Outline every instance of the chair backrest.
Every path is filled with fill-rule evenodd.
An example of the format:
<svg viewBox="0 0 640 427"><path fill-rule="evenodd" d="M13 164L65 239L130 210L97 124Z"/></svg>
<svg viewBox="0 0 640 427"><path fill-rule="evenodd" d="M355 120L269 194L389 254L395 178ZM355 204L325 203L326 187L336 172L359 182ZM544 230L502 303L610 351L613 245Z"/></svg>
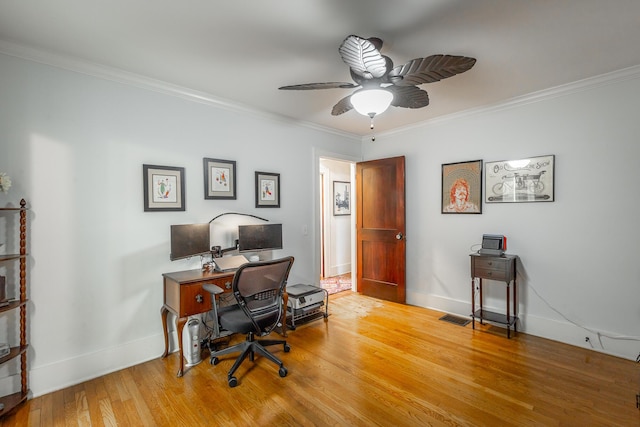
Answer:
<svg viewBox="0 0 640 427"><path fill-rule="evenodd" d="M275 260L246 263L239 267L234 276L232 283L232 290L238 304L253 323L256 334L265 335L275 328L280 320L283 312L282 297L294 259L295 258L291 256Z"/></svg>

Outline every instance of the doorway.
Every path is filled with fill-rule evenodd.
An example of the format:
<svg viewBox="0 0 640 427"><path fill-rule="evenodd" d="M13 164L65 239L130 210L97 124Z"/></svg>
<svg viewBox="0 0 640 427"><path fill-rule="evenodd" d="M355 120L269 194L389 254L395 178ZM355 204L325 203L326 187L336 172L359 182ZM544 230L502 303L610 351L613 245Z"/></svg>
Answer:
<svg viewBox="0 0 640 427"><path fill-rule="evenodd" d="M355 200L352 183L354 178L355 162L347 160L320 157L318 166L319 174L319 201L318 199L320 226L319 252L320 256L320 273L319 282L321 287L327 290L331 294L351 290L354 284L352 277L355 270L354 243L354 204Z"/></svg>

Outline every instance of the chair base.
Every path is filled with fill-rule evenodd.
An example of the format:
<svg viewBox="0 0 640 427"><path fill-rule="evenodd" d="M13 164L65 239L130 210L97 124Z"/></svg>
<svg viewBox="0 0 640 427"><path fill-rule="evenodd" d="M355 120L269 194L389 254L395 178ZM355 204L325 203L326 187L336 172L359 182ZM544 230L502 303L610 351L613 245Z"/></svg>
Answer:
<svg viewBox="0 0 640 427"><path fill-rule="evenodd" d="M288 372L281 360L268 351L265 347L273 345L283 345L284 351L289 353L290 347L285 340L256 340L253 332L247 334L247 337L245 341L230 347L217 351L212 352L210 356L210 365L217 365L219 361L219 356L240 352L232 367L228 373L228 382L230 387L235 387L237 384L237 379L234 375L235 372L246 358L249 357L250 361L254 361L256 353L268 359L279 366L279 375L284 378Z"/></svg>

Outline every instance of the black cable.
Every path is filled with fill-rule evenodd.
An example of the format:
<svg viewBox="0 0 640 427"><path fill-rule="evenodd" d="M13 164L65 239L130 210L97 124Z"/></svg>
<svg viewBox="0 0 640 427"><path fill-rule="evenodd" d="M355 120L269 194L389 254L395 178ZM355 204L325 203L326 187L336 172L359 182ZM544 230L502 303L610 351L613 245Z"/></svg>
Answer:
<svg viewBox="0 0 640 427"><path fill-rule="evenodd" d="M226 215L234 215L247 216L252 217L266 222L270 221L266 219L252 214L239 213L235 212L227 212L225 213L219 214L209 221L209 224L220 217Z"/></svg>

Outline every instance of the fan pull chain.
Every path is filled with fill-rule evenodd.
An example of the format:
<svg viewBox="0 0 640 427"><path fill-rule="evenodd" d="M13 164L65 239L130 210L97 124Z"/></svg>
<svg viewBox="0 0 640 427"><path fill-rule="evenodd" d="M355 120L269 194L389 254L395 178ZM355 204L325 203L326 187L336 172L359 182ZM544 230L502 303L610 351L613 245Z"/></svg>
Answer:
<svg viewBox="0 0 640 427"><path fill-rule="evenodd" d="M374 121L375 113L370 113L369 115L371 119L370 126L370 128L373 132L374 128ZM371 141L374 142L375 140L375 136L372 131Z"/></svg>
<svg viewBox="0 0 640 427"><path fill-rule="evenodd" d="M369 115L371 119L370 126L370 128L373 132L374 128L374 121L375 113L369 113ZM374 142L375 140L375 136L372 131L371 141Z"/></svg>

